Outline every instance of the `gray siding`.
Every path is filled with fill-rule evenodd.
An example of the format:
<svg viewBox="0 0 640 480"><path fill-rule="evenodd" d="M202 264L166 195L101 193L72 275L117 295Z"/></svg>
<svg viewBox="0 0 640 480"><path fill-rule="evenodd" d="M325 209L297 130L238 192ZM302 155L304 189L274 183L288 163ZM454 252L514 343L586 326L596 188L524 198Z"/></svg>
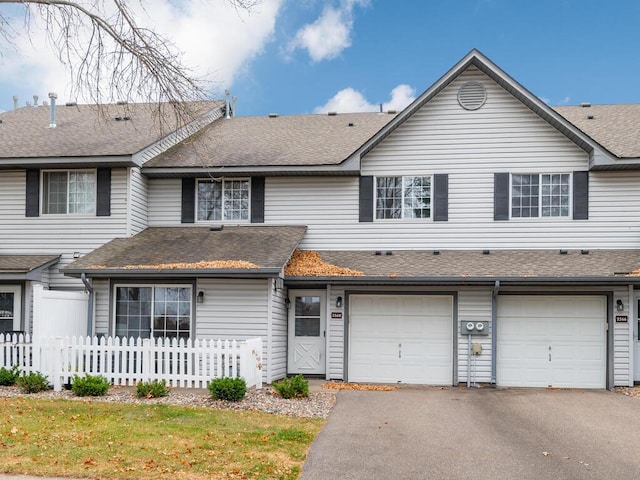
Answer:
<svg viewBox="0 0 640 480"><path fill-rule="evenodd" d="M613 309L612 325L614 330L613 335L613 350L614 386L633 386L633 366L630 361L632 357L630 353L634 347L629 330L633 328L634 321L633 316L629 314L629 306L633 300L629 298L629 289L626 287L620 287L615 289L611 308ZM619 323L615 322L615 315L628 315L628 323ZM618 312L615 305L618 299L622 300L625 307L624 311Z"/></svg>
<svg viewBox="0 0 640 480"><path fill-rule="evenodd" d="M25 171L3 171L0 180L0 242L3 254L49 254L62 255L60 262L50 269L49 286L53 289L69 288L82 290L83 286L80 280L63 276L58 270L73 261L74 252L84 255L114 238L126 236L127 230L127 170L123 169L112 169L111 202L111 215L103 217L92 215L43 215L36 217L25 217Z"/></svg>
<svg viewBox="0 0 640 480"><path fill-rule="evenodd" d="M458 346L458 382L467 383L468 366L468 341L482 344L482 353L478 355L472 355L470 368L470 382L489 383L491 379L492 349L491 340L492 298L492 290L486 289L476 289L460 290L458 297L458 322L456 326ZM489 335L483 336L478 335L470 336L460 334L460 324L479 321L489 322Z"/></svg>
<svg viewBox="0 0 640 480"><path fill-rule="evenodd" d="M288 335L288 312L285 305L285 299L287 295L287 290L270 288L271 299L271 345L269 359L270 367L267 382L271 383L274 381L285 377L287 373L287 357ZM273 279L268 283L273 286Z"/></svg>
<svg viewBox="0 0 640 480"><path fill-rule="evenodd" d="M263 375L265 382L270 360L267 356L268 334L268 298L271 285L269 280L198 279L196 291L205 291L205 297L204 303L196 305L195 310L197 319L195 329L196 338L203 339L217 339L242 340L258 337L262 338L263 344L262 360L263 368Z"/></svg>
<svg viewBox="0 0 640 480"><path fill-rule="evenodd" d="M94 279L92 282L92 286L94 290L94 302L95 308L94 329L95 335L112 335L113 333L111 328L110 313L110 282L105 279Z"/></svg>
<svg viewBox="0 0 640 480"><path fill-rule="evenodd" d="M130 171L129 187L130 191L129 195L130 201L128 235L134 235L145 229L148 223L148 191L148 182L147 177L141 175L139 168L131 168Z"/></svg>
<svg viewBox="0 0 640 480"><path fill-rule="evenodd" d="M181 221L181 178L169 178L167 179L150 179L148 183L148 216L149 226L171 226L180 225Z"/></svg>
<svg viewBox="0 0 640 480"><path fill-rule="evenodd" d="M326 350L327 348L328 363L327 378L330 379L344 380L344 374L345 334L344 328L345 322L345 306L346 301L345 292L343 287L331 286L329 300L329 312L340 312L344 315L342 319L332 319L329 313L327 320L328 329ZM335 308L337 296L343 297L343 308Z"/></svg>

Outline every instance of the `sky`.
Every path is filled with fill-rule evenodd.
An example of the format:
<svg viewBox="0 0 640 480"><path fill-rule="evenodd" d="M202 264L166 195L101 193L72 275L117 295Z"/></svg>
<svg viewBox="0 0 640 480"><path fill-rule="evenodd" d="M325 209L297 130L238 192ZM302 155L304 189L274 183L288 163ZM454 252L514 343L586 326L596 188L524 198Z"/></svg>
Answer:
<svg viewBox="0 0 640 480"><path fill-rule="evenodd" d="M146 0L147 9L138 16L140 23L169 38L184 54L184 62L212 83L212 96L222 99L226 88L237 98L237 115L294 114L367 111L402 109L435 82L474 47L549 105L640 103L640 0L263 0L248 13L231 7L228 0ZM41 102L51 90L58 93L58 102L74 101L83 102L82 98L67 98L69 75L44 43L42 33L33 27L29 39L24 34L24 17L17 16L13 22L13 47L0 39L0 111L13 109L13 95L19 96L19 107L37 94ZM15 6L0 5L0 13L9 18L16 13Z"/></svg>

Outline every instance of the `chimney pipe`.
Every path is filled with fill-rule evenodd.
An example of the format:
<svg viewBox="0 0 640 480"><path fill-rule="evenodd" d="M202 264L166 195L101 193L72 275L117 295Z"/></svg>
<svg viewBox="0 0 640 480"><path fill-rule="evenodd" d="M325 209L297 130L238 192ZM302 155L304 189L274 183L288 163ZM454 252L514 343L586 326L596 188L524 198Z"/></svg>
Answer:
<svg viewBox="0 0 640 480"><path fill-rule="evenodd" d="M237 96L233 96L232 99L232 117L235 117L236 115L236 110Z"/></svg>
<svg viewBox="0 0 640 480"><path fill-rule="evenodd" d="M50 100L50 123L49 128L56 128L56 104L57 94L53 92L49 92L48 96Z"/></svg>
<svg viewBox="0 0 640 480"><path fill-rule="evenodd" d="M226 114L226 119L230 119L231 118L230 113L230 100L229 102L230 90L228 89L225 90L226 100L226 110L225 108Z"/></svg>
<svg viewBox="0 0 640 480"><path fill-rule="evenodd" d="M38 105L38 99L39 99L38 95L33 95L33 105L36 106Z"/></svg>
<svg viewBox="0 0 640 480"><path fill-rule="evenodd" d="M18 107L18 97L14 95L13 98L14 109L17 109Z"/></svg>

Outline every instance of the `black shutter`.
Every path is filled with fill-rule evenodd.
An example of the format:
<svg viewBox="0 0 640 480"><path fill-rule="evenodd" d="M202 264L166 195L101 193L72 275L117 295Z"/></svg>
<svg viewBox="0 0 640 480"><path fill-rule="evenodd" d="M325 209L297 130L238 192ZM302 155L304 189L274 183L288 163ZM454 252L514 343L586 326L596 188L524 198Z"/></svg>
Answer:
<svg viewBox="0 0 640 480"><path fill-rule="evenodd" d="M589 171L573 171L573 220L587 220L589 217L588 209L589 197Z"/></svg>
<svg viewBox="0 0 640 480"><path fill-rule="evenodd" d="M373 222L374 208L374 176L361 176L359 184L359 222Z"/></svg>
<svg viewBox="0 0 640 480"><path fill-rule="evenodd" d="M433 178L434 198L434 221L448 221L448 174L435 174Z"/></svg>
<svg viewBox="0 0 640 480"><path fill-rule="evenodd" d="M96 212L96 216L110 216L111 212L110 208L111 200L111 168L97 168Z"/></svg>
<svg viewBox="0 0 640 480"><path fill-rule="evenodd" d="M181 217L181 223L194 223L195 219L195 178L182 178L182 194Z"/></svg>
<svg viewBox="0 0 640 480"><path fill-rule="evenodd" d="M509 173L494 173L494 220L509 220L509 192L510 188L509 181Z"/></svg>
<svg viewBox="0 0 640 480"><path fill-rule="evenodd" d="M40 185L40 169L26 169L25 214L26 217L35 217L39 216Z"/></svg>
<svg viewBox="0 0 640 480"><path fill-rule="evenodd" d="M251 182L251 223L264 223L264 208L265 186L265 177L252 177Z"/></svg>

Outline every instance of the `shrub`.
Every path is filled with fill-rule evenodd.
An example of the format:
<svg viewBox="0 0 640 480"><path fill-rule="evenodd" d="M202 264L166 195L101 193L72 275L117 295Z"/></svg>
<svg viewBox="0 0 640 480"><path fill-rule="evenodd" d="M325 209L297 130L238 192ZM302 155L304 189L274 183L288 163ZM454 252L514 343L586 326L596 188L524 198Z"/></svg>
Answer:
<svg viewBox="0 0 640 480"><path fill-rule="evenodd" d="M5 367L0 368L0 386L11 386L15 384L20 375L19 367L15 365L9 369Z"/></svg>
<svg viewBox="0 0 640 480"><path fill-rule="evenodd" d="M86 374L83 378L75 374L71 388L74 394L78 396L105 396L110 385L108 380L102 376Z"/></svg>
<svg viewBox="0 0 640 480"><path fill-rule="evenodd" d="M292 377L285 378L280 381L273 384L273 388L285 399L305 397L308 397L309 393L308 381L304 379L302 375L299 374Z"/></svg>
<svg viewBox="0 0 640 480"><path fill-rule="evenodd" d="M21 389L25 393L37 393L49 389L49 381L47 376L39 372L32 372L28 374L24 374L17 379L16 383Z"/></svg>
<svg viewBox="0 0 640 480"><path fill-rule="evenodd" d="M207 385L213 399L217 399L231 401L239 401L245 396L247 388L245 380L241 378L222 377L213 380Z"/></svg>
<svg viewBox="0 0 640 480"><path fill-rule="evenodd" d="M156 398L168 396L170 389L166 384L165 380L160 381L156 380L151 381L136 383L136 396L140 398Z"/></svg>

